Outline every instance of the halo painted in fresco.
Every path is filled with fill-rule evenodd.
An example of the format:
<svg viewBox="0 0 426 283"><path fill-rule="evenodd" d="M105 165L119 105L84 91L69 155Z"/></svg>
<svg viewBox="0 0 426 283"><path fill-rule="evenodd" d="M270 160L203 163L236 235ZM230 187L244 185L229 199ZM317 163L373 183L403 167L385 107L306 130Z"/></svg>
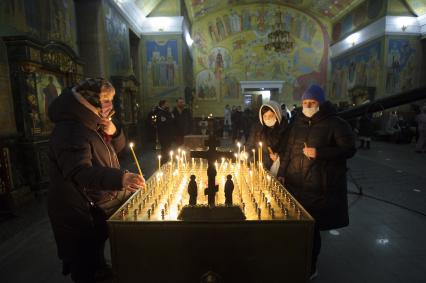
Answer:
<svg viewBox="0 0 426 283"><path fill-rule="evenodd" d="M285 4L306 11L332 19L345 12L348 7L362 2L362 0L273 0L267 1L251 0L185 0L186 5L191 19L197 19L207 14L226 8L233 4L239 5L240 4ZM420 1L412 1L415 2L422 2Z"/></svg>

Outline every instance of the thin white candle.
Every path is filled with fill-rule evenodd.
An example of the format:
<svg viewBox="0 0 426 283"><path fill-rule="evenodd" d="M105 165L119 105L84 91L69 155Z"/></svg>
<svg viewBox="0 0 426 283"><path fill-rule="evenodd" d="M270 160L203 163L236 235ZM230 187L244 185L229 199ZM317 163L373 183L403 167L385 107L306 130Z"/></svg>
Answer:
<svg viewBox="0 0 426 283"><path fill-rule="evenodd" d="M135 162L137 166L137 168L141 177L143 177L141 169L139 165L138 159L137 158L133 149L134 145L134 143L132 142L130 144L129 143L130 149L134 158Z"/></svg>

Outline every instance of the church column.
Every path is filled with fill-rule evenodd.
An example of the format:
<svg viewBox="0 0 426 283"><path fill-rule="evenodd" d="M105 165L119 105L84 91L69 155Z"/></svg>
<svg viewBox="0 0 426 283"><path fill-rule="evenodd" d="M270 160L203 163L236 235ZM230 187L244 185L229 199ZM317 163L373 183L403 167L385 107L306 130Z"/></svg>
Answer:
<svg viewBox="0 0 426 283"><path fill-rule="evenodd" d="M99 0L88 1L86 0L76 0L75 2L79 48L80 57L85 64L84 69L85 75L89 77L107 77L108 69L106 60L107 46L105 43L105 31L104 24L103 1Z"/></svg>

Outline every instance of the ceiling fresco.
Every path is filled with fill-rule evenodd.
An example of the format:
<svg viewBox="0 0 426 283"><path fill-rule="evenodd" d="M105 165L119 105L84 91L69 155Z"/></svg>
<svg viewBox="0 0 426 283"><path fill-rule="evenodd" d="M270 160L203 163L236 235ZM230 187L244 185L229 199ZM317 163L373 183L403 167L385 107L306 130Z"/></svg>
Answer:
<svg viewBox="0 0 426 283"><path fill-rule="evenodd" d="M418 16L420 16L426 14L426 0L406 0L407 3L412 9L416 14Z"/></svg>
<svg viewBox="0 0 426 283"><path fill-rule="evenodd" d="M163 3L163 0L131 0L134 1L137 6L141 11L144 16L148 16L162 1Z"/></svg>
<svg viewBox="0 0 426 283"><path fill-rule="evenodd" d="M332 20L343 14L358 4L362 2L362 0L267 0L226 0L184 0L190 16L192 20L197 20L205 15L222 9L227 8L231 5L250 4L256 3L273 4L285 4L299 9L305 11L328 18Z"/></svg>

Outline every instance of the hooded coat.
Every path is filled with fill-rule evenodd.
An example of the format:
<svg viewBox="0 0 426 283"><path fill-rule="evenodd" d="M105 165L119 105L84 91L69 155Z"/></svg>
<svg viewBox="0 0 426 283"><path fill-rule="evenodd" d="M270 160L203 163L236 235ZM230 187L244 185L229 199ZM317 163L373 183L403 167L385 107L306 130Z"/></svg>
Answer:
<svg viewBox="0 0 426 283"><path fill-rule="evenodd" d="M287 120L282 119L282 114L280 106L277 102L273 101L269 101L261 106L259 110L259 123L255 123L252 127L250 132L250 136L247 142L247 148L257 148L259 141L263 143L262 150L263 148L263 152L264 168L270 168L273 163L269 156L268 149L266 148L271 147L272 151L278 153L284 149L285 145L285 141L286 137L285 133L288 125ZM277 123L273 127L269 127L264 124L263 118L261 112L265 106L272 108L274 112L277 119Z"/></svg>
<svg viewBox="0 0 426 283"><path fill-rule="evenodd" d="M287 146L281 159L280 175L285 177L285 186L314 218L322 231L342 227L349 225L347 197L346 159L350 158L356 153L355 137L348 123L335 115L336 111L330 102L325 102L320 107L319 111L313 117L309 118L299 112L288 134ZM304 146L316 148L317 155L316 159L310 159L303 154Z"/></svg>
<svg viewBox="0 0 426 283"><path fill-rule="evenodd" d="M104 138L98 128L100 117L80 103L70 89L65 89L61 95L53 101L49 108L49 117L55 125L50 138L49 155L50 182L48 196L48 213L57 244L59 257L64 260L71 257L97 233L94 228L94 222L89 211L90 206L87 199L82 195L82 191L92 200L99 205L122 197L122 180L124 172L119 169L119 164L116 153L123 149L126 141L122 132L117 126L117 132L109 142Z"/></svg>

